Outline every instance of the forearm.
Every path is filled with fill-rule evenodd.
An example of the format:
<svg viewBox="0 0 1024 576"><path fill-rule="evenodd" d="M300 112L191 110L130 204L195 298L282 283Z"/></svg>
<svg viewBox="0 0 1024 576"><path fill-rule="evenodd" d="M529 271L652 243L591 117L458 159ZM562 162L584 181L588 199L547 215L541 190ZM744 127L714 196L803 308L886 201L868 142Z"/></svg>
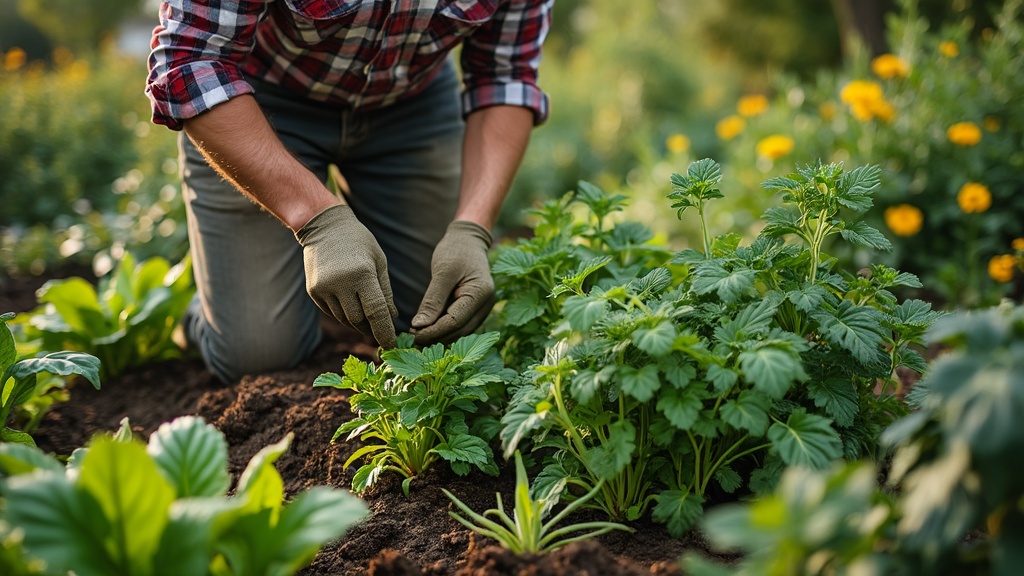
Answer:
<svg viewBox="0 0 1024 576"><path fill-rule="evenodd" d="M340 202L317 177L287 151L265 118L254 98L249 95L241 95L184 122L184 130L211 165L239 190L295 231L324 209Z"/></svg>
<svg viewBox="0 0 1024 576"><path fill-rule="evenodd" d="M491 231L524 154L534 122L534 113L529 109L518 106L492 106L475 111L467 117L462 160L463 169L459 203L454 219L472 221Z"/></svg>

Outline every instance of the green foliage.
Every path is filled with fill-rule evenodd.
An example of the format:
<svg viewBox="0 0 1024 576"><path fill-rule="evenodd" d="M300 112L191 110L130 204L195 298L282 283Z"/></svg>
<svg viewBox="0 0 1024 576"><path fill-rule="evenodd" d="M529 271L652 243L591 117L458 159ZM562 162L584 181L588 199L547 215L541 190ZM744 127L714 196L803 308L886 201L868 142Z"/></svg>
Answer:
<svg viewBox="0 0 1024 576"><path fill-rule="evenodd" d="M46 34L54 44L80 51L96 50L104 39L108 39L111 34L116 31L125 18L138 13L144 0L18 0L19 14ZM74 26L69 26L68 22L73 22Z"/></svg>
<svg viewBox="0 0 1024 576"><path fill-rule="evenodd" d="M491 475L498 475L498 468L488 443L492 436L494 417L486 413L489 404L503 400L502 384L509 376L492 348L499 336L496 332L463 336L447 348L439 343L420 350L413 348L411 335L400 335L397 347L380 353L383 365L379 367L351 356L344 363L343 375L325 373L316 378L313 386L326 386L353 391L348 402L356 416L336 430L332 441L347 433L349 439L374 440L379 443L368 444L353 453L346 463L346 467L366 457L368 461L358 469L352 481L352 490L358 493L373 485L384 471L395 471L404 477L403 490L408 494L411 480L441 459L449 462L453 471L461 475L468 474L475 467Z"/></svg>
<svg viewBox="0 0 1024 576"><path fill-rule="evenodd" d="M582 285L567 275L551 294L567 294L556 317L547 319L558 342L523 372L501 423L506 456L528 440L547 455L543 478L566 483L565 498L600 488L590 505L617 519L637 519L653 505L653 517L678 535L693 526L710 495L772 488L784 464L823 469L839 458L875 454L874 440L885 425L907 410L891 392L899 365L921 370L924 362L915 348L937 315L925 302L899 302L888 288L917 280L880 265L860 277L842 271L820 247L832 233L848 242L884 247L885 237L854 218L869 208L878 170L869 166L845 172L840 165L817 165L764 182L767 189L781 191L785 207L768 212L762 234L746 247L733 234L706 238L707 253L683 249L665 266L635 266ZM686 176L675 175L670 197L680 214L693 206L702 218L710 201L721 197L719 166L709 159L691 164ZM528 292L527 276L504 285L508 294ZM536 252L544 249L543 228L533 239ZM880 395L874 390L880 381L891 388ZM610 262L600 272L613 270Z"/></svg>
<svg viewBox="0 0 1024 576"><path fill-rule="evenodd" d="M88 354L66 351L54 352L40 357L19 359L13 334L7 322L15 317L13 313L0 314L0 323L3 327L0 331L0 442L12 442L34 446L34 442L30 434L34 426L26 426L20 431L8 427L7 423L16 410L27 404L39 402L39 398L49 396L51 386L44 376L49 375L58 377L80 375L87 379L96 389L100 389L100 363L98 359ZM37 411L36 422L43 415Z"/></svg>
<svg viewBox="0 0 1024 576"><path fill-rule="evenodd" d="M27 556L45 561L48 573L73 572L83 576L109 574L141 575L208 574L212 576L293 574L309 562L323 544L338 537L366 514L365 504L345 492L324 487L311 488L286 504L282 479L272 464L290 445L291 435L259 452L250 460L232 496L228 497L227 445L222 434L196 417L184 417L161 426L145 446L124 433L116 437L97 437L87 449L78 450L67 468L37 450L15 445L0 445L0 468L7 477L1 485L6 504L2 512L3 521L23 534L22 545Z"/></svg>
<svg viewBox="0 0 1024 576"><path fill-rule="evenodd" d="M497 508L488 510L481 514L475 512L446 489L442 491L469 519L454 511L449 511L450 516L466 527L484 536L492 538L505 548L517 554L537 554L549 552L570 543L599 535L614 530L635 531L627 526L610 522L585 522L553 529L563 519L597 494L599 487L571 503L548 521L543 520L557 503L558 491L550 490L536 497L532 496L528 478L519 451L515 452L516 480L513 517L509 517L504 510L500 492L497 496ZM586 534L570 536L571 533L589 530ZM498 521L491 520L488 516L496 517Z"/></svg>
<svg viewBox="0 0 1024 576"><path fill-rule="evenodd" d="M125 254L114 272L100 279L97 287L78 277L48 281L36 294L42 306L25 315L26 334L38 341L37 346L43 350L69 349L88 352L101 360L103 378L113 377L128 369L151 361L178 357L181 352L171 337L194 293L189 257L172 267L163 257L153 257L137 264L131 254Z"/></svg>

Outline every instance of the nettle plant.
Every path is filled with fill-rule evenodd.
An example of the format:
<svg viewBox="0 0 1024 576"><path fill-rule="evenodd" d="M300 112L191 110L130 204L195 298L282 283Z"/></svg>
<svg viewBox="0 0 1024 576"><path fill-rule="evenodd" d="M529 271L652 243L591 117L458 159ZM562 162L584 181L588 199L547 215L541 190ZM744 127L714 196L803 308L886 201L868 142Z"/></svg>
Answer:
<svg viewBox="0 0 1024 576"><path fill-rule="evenodd" d="M178 357L181 351L171 337L194 293L190 257L173 266L163 257L153 257L138 264L130 254L125 254L114 271L100 279L97 287L80 277L47 281L36 294L42 306L27 314L25 335L37 340L40 350L75 350L90 353L101 360L103 379L116 376L128 369L151 361Z"/></svg>
<svg viewBox="0 0 1024 576"><path fill-rule="evenodd" d="M309 562L323 544L336 538L366 515L366 504L345 491L315 486L286 503L282 478L272 464L289 448L291 434L254 455L229 497L228 449L223 434L197 417L182 417L161 426L150 438L147 446L134 439L125 421L117 436L98 435L87 448L77 449L66 466L34 447L0 443L0 493L6 500L0 512L0 523L20 537L25 560L45 562L47 575L72 572L81 576L121 575L148 576L191 574L217 576L241 575L283 576L293 574Z"/></svg>
<svg viewBox="0 0 1024 576"><path fill-rule="evenodd" d="M832 270L836 262L822 251L828 237L837 234L849 242L883 249L887 244L879 232L839 216L842 208L855 216L870 207L870 194L877 185L877 168L861 168L845 173L839 165L812 165L794 175L765 182L766 189L782 192L787 208L770 210L764 231L747 247L734 235L712 237L703 222L709 202L721 196L719 166L704 159L691 165L686 175L673 175L673 208L697 208L704 234L705 253L685 249L672 259L684 272L662 267L615 281L561 283L570 294L561 305L559 321L569 326L561 343L548 348L545 359L523 372L503 422L502 438L507 454L528 439L547 456L537 484L566 481L565 498L603 486L591 504L615 519L637 519L653 505L653 519L666 523L671 534L682 534L700 518L705 500L746 487L758 493L772 489L785 466L827 467L834 460L875 454L876 438L884 426L907 410L892 393L897 366L923 371L926 365L915 347L937 315L922 301L897 302L889 287L916 284L916 278L878 265L858 276Z"/></svg>
<svg viewBox="0 0 1024 576"><path fill-rule="evenodd" d="M316 378L314 386L326 386L353 391L348 403L356 416L337 429L331 442L346 434L348 439L375 440L352 453L344 467L365 458L366 462L355 472L351 490L358 493L373 485L384 471L393 471L403 476L402 490L408 495L411 481L439 460L448 461L453 471L460 475L466 475L475 467L495 477L499 472L489 442L496 436L499 425L496 416L497 405L504 402L503 382L515 374L505 368L494 347L499 335L495 332L463 336L447 348L439 343L419 350L414 348L411 334L400 334L396 348L381 352L381 366L349 356L343 367L343 375L325 373Z"/></svg>

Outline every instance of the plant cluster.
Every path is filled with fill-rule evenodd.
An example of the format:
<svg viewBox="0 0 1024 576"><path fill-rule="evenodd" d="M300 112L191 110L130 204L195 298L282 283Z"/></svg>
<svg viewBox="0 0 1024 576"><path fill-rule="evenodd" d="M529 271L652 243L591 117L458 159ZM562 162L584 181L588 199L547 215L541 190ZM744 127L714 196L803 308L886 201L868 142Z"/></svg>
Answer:
<svg viewBox="0 0 1024 576"><path fill-rule="evenodd" d="M194 294L190 258L186 258L174 266L159 256L137 263L131 254L125 254L112 273L100 279L97 286L80 277L49 281L36 293L41 306L18 320L25 325L25 333L39 350L75 350L90 353L102 362L101 375L104 379L115 376L130 368L152 361L177 357L182 352L171 337Z"/></svg>
<svg viewBox="0 0 1024 576"><path fill-rule="evenodd" d="M367 513L365 503L343 491L322 487L312 488L286 503L282 479L272 463L289 448L291 436L264 448L251 459L230 497L226 441L221 433L198 418L183 417L161 426L150 438L148 446L134 440L126 422L116 437L98 436L88 447L77 450L66 466L37 449L17 444L0 444L0 491L5 501L0 516L0 540L20 539L20 546L5 551L24 550L24 557L0 553L0 566L5 574L29 573L33 565L43 563L47 575L72 572L81 576L120 575L207 575L286 576L308 563L323 544L338 537Z"/></svg>
<svg viewBox="0 0 1024 576"><path fill-rule="evenodd" d="M886 488L879 488L876 478L885 471L865 462L850 463L827 472L795 468L787 471L778 492L746 504L725 506L708 515L701 525L717 547L745 554L738 566L721 567L697 555L688 555L683 565L694 576L813 573L890 575L943 574L1018 574L1024 569L1019 543L1024 539L1024 482L1006 463L1016 458L1024 447L1020 423L1024 410L1024 309L1007 305L996 309L950 315L937 321L928 339L948 348L909 397L918 410L889 426L881 440L893 452Z"/></svg>
<svg viewBox="0 0 1024 576"><path fill-rule="evenodd" d="M638 265L599 275L615 258L587 261L546 288L553 299L566 295L553 319L542 314L514 328L523 333L548 335L545 357L523 370L504 417L501 435L507 456L528 441L546 457L537 485L564 483L567 500L600 487L599 493L589 504L616 520L640 518L652 504L654 520L666 523L671 533L680 535L695 523L708 496L735 492L742 487L761 492L771 490L786 464L825 468L835 459L874 455L875 439L885 425L906 411L895 393L895 368L904 366L920 372L927 367L916 347L937 315L922 301L899 302L890 290L900 286L920 286L914 276L877 265L857 275L837 269L837 260L822 252L825 239L834 235L856 245L885 250L888 243L882 234L854 217L869 210L879 171L868 166L846 172L836 164L808 166L789 176L765 181L764 188L781 194L787 207L767 211L765 228L754 242L744 247L736 235L711 236L704 222L709 203L721 196L719 166L709 159L692 164L686 175L674 175L671 198L680 214L693 207L701 220L705 252L684 249L665 266ZM499 294L516 295L536 290L537 278L495 273ZM520 243L513 252L544 253L543 227L532 241ZM497 263L519 258L503 252Z"/></svg>

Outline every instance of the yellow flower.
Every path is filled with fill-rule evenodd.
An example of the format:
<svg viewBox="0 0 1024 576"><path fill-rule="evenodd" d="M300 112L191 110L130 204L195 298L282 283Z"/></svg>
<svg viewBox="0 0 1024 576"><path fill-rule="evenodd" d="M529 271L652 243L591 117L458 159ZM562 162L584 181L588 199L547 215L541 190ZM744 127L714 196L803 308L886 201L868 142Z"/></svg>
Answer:
<svg viewBox="0 0 1024 576"><path fill-rule="evenodd" d="M884 213L884 219L887 226L898 236L912 236L918 233L921 229L923 222L923 214L920 209L912 205L904 203L888 207Z"/></svg>
<svg viewBox="0 0 1024 576"><path fill-rule="evenodd" d="M1024 238L1015 238L1011 244L1012 248L1016 251L1024 251Z"/></svg>
<svg viewBox="0 0 1024 576"><path fill-rule="evenodd" d="M1013 255L1005 254L993 256L988 263L988 273L991 278L997 282L1003 283L1010 282L1013 277L1015 268L1017 261Z"/></svg>
<svg viewBox="0 0 1024 576"><path fill-rule="evenodd" d="M719 121L715 126L716 133L721 140L730 140L742 133L745 128L745 121L740 117L735 115L731 115Z"/></svg>
<svg viewBox="0 0 1024 576"><path fill-rule="evenodd" d="M768 108L769 104L768 100L764 95L756 94L742 96L738 101L737 108L739 115L746 117L753 117L764 113Z"/></svg>
<svg viewBox="0 0 1024 576"><path fill-rule="evenodd" d="M836 109L834 102L828 101L819 105L819 112L822 118L826 121L831 121L835 117Z"/></svg>
<svg viewBox="0 0 1024 576"><path fill-rule="evenodd" d="M979 213L988 210L991 205L992 198L989 190L985 185L974 182L968 182L963 185L959 191L957 197L958 204L963 212L968 213Z"/></svg>
<svg viewBox="0 0 1024 576"><path fill-rule="evenodd" d="M871 109L872 114L887 124L892 121L896 114L895 108L887 101L881 100L883 101L876 102Z"/></svg>
<svg viewBox="0 0 1024 576"><path fill-rule="evenodd" d="M784 135L772 135L763 139L757 143L756 148L757 154L770 159L775 160L789 154L793 150L795 143L793 139Z"/></svg>
<svg viewBox="0 0 1024 576"><path fill-rule="evenodd" d="M1000 120L996 117L992 116L986 116L983 120L982 124L985 130L992 132L997 132L1001 128L1001 124Z"/></svg>
<svg viewBox="0 0 1024 576"><path fill-rule="evenodd" d="M891 54L883 54L872 60L871 65L872 71L881 79L903 78L909 76L909 66L907 62L896 56Z"/></svg>
<svg viewBox="0 0 1024 576"><path fill-rule="evenodd" d="M674 154L680 154L689 150L691 143L689 138L682 134L673 134L666 139L666 146L669 151Z"/></svg>
<svg viewBox="0 0 1024 576"><path fill-rule="evenodd" d="M980 128L975 124L971 122L960 122L950 126L947 130L947 137L950 142L960 146L974 146L980 142L982 135Z"/></svg>
<svg viewBox="0 0 1024 576"><path fill-rule="evenodd" d="M950 41L942 41L939 45L939 52L944 56L948 58L955 58L959 53L959 47L957 43Z"/></svg>
<svg viewBox="0 0 1024 576"><path fill-rule="evenodd" d="M4 54L3 63L3 68L8 71L13 71L23 67L27 60L27 55L25 51L19 47L12 47Z"/></svg>
<svg viewBox="0 0 1024 576"><path fill-rule="evenodd" d="M885 100L881 85L875 82L858 80L849 82L840 92L840 99L850 107L851 112L855 118L861 121L868 121L876 117L886 122L890 121L895 115L895 110L891 104Z"/></svg>

